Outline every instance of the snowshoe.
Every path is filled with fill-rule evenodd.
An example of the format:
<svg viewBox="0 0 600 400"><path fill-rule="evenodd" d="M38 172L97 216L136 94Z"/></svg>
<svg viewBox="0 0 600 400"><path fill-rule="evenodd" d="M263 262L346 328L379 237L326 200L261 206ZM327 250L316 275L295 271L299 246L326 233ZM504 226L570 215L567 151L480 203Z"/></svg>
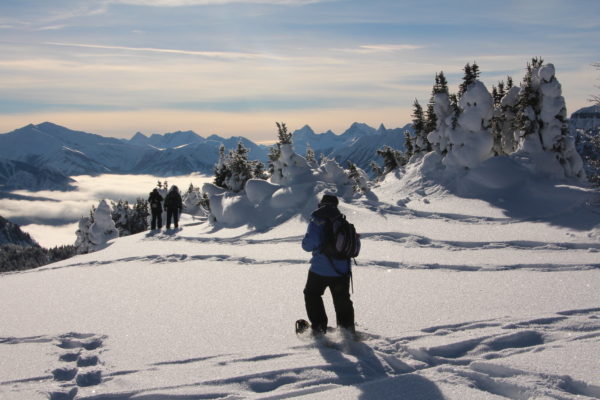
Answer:
<svg viewBox="0 0 600 400"><path fill-rule="evenodd" d="M300 319L296 321L295 326L295 330L297 335L303 334L305 332L310 328L310 323L307 321L303 319Z"/></svg>

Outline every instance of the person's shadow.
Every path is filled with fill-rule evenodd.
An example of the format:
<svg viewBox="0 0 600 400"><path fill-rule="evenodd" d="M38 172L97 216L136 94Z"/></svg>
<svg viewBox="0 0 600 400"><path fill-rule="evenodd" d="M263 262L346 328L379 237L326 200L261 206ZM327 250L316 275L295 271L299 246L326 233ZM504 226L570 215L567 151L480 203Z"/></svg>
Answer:
<svg viewBox="0 0 600 400"><path fill-rule="evenodd" d="M379 399L426 400L445 400L444 396L435 383L413 372L409 366L402 367L402 362L398 360L397 367L384 366L376 355L373 349L363 342L352 342L342 351L324 346L318 346L319 351L324 359L332 366L332 371L338 375L337 383L345 386L352 385L361 391L359 398L367 400ZM346 353L356 358L356 362L344 357Z"/></svg>

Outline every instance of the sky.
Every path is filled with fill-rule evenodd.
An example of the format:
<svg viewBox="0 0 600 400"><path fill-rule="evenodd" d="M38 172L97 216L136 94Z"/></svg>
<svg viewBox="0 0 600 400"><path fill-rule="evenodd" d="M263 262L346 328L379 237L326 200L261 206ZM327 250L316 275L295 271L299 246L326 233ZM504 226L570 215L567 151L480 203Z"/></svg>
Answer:
<svg viewBox="0 0 600 400"><path fill-rule="evenodd" d="M340 134L354 122L363 122L373 126L400 127L410 122L413 101L428 102L436 73L443 70L453 91L457 90L466 63L478 62L487 89L509 75L520 83L527 63L535 55L555 65L569 113L590 104L588 100L595 93L600 73L592 64L600 60L600 1L596 0L457 0L452 2L425 0L158 0L3 0L0 4L0 132L5 133L31 123L52 122L73 129L114 137L130 138L138 131L146 134L193 130L200 135L245 136L258 142L270 142L277 136L276 121L286 122L293 131L307 124L319 133L330 129Z"/></svg>

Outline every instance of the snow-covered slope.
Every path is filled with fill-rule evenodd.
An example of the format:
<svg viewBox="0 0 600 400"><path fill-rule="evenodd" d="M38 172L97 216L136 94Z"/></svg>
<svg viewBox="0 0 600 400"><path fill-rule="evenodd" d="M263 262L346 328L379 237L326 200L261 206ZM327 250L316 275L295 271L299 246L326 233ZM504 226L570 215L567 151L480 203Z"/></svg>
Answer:
<svg viewBox="0 0 600 400"><path fill-rule="evenodd" d="M75 181L67 176L66 176L57 169L42 168L38 168L28 163L23 162L0 159L0 190L4 191L20 189L28 189L33 191L46 190L68 190L73 189L71 185Z"/></svg>
<svg viewBox="0 0 600 400"><path fill-rule="evenodd" d="M420 163L401 176L389 175L368 197L341 202L340 208L361 232L363 245L354 273L354 302L359 330L365 335L362 342L346 342L335 333L329 333L331 344L299 340L293 332L294 320L305 316L302 291L306 278L309 255L299 247L306 228L306 211L258 232L243 226L227 229L184 215L181 229L144 233L114 240L106 249L30 271L0 275L0 398L14 400L57 399L158 399L163 400L237 398L400 399L600 399L600 307L600 215L596 191L539 181L527 175L506 181L497 169L487 167L452 182L423 169L431 165ZM330 320L334 320L330 296L325 298ZM308 202L297 209L310 211Z"/></svg>

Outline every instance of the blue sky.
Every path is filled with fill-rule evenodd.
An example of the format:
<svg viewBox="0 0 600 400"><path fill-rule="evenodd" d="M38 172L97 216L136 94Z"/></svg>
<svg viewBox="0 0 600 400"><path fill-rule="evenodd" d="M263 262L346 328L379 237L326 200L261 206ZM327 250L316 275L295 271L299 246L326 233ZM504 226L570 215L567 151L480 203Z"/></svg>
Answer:
<svg viewBox="0 0 600 400"><path fill-rule="evenodd" d="M52 0L7 0L0 2L0 132L7 132L30 123L48 121L101 135L130 138L137 130L147 134L191 129L200 134L243 135L258 141L273 140L276 134L275 121L285 121L292 130L308 124L319 132L331 129L339 134L354 121L397 128L409 122L412 103L416 97L424 104L428 100L436 71L444 71L454 91L460 82L465 63L476 61L481 68L481 79L488 88L510 74L518 83L530 58L537 55L556 65L569 113L588 104L600 74L591 64L600 61L600 0L439 1L385 0Z"/></svg>

